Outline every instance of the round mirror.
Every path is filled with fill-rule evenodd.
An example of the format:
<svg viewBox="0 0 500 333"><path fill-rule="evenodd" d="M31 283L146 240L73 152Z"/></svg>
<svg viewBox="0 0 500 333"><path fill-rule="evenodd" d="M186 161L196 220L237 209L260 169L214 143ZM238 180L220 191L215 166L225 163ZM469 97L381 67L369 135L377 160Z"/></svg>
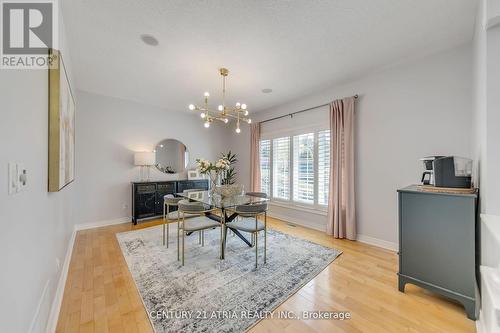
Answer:
<svg viewBox="0 0 500 333"><path fill-rule="evenodd" d="M157 144L155 149L156 159L156 168L162 172L170 174L181 173L185 171L188 165L189 161L189 157L187 149L185 145L181 142L177 140L173 139L165 139Z"/></svg>

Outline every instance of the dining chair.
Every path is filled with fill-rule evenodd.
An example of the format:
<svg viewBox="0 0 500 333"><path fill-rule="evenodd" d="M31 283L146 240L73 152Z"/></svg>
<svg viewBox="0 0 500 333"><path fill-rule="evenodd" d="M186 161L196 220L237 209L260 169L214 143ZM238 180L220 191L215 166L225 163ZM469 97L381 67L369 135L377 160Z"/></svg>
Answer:
<svg viewBox="0 0 500 333"><path fill-rule="evenodd" d="M205 216L205 214L215 212L218 208L212 208L208 205L198 202L191 202L186 199L178 201L178 206L181 218L178 220L177 243L178 261L179 259L179 252L180 234L182 231L182 266L184 266L185 248L185 237L187 233L198 231L200 232L201 242L201 246L204 246L204 230L219 227L221 228L221 243L219 257L222 258L222 241L223 237L222 232L223 231L222 224ZM184 216L187 214L199 216L197 218L186 221Z"/></svg>
<svg viewBox="0 0 500 333"><path fill-rule="evenodd" d="M163 213L163 245L166 245L168 249L169 241L169 224L171 219L179 220L180 216L179 211L171 211L171 207L177 207L179 201L183 199L182 197L176 197L172 194L168 194L163 197L164 198ZM195 217L199 215L187 214L185 218Z"/></svg>
<svg viewBox="0 0 500 333"><path fill-rule="evenodd" d="M236 206L232 211L242 217L242 219L236 219L225 224L223 228L230 228L245 232L248 232L252 234L252 243L255 247L256 254L255 263L255 268L258 268L258 233L263 230L264 234L264 265L267 260L267 203L257 203L259 204L243 205ZM264 215L264 223L258 220L258 216Z"/></svg>

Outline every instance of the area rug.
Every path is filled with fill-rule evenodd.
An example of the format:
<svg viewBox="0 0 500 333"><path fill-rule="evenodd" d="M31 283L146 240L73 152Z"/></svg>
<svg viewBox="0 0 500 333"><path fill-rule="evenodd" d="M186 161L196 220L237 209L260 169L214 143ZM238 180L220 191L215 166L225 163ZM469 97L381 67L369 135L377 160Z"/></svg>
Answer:
<svg viewBox="0 0 500 333"><path fill-rule="evenodd" d="M158 226L116 234L118 241L156 333L171 332L244 332L261 319L270 315L274 309L313 278L342 253L338 250L322 246L272 229L268 229L267 240L267 263L263 264L263 235L258 238L259 252L259 267L255 270L255 248L250 248L236 236L228 234L225 256L225 260L219 260L220 228L205 231L205 246L198 245L198 235L194 234L186 237L185 267L177 260L176 225L170 225L170 239L169 248L162 245L162 226Z"/></svg>

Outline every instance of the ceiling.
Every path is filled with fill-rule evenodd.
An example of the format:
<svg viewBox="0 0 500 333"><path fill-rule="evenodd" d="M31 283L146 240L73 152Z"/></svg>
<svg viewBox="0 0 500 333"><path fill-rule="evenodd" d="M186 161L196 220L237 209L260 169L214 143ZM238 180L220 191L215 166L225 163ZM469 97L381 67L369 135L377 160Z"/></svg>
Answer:
<svg viewBox="0 0 500 333"><path fill-rule="evenodd" d="M287 102L339 82L351 79L386 65L445 49L468 41L472 38L476 4L475 0L314 0L273 1L217 0L178 0L174 1L156 0L73 0L63 2L63 11L76 87L82 90L162 107L169 111L188 111L187 106L191 103L201 103L205 91L210 91L214 108L220 103L221 84L218 68L224 66L230 69L227 91L229 102L243 101L254 112ZM140 38L140 34L151 34L159 40L159 46L145 45ZM272 93L262 94L264 88L274 89Z"/></svg>

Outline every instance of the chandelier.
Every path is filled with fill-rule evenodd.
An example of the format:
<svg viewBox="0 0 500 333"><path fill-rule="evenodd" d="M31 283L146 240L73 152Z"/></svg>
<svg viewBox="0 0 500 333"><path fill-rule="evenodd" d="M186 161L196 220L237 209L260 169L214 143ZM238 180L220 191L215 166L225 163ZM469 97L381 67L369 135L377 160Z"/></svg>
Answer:
<svg viewBox="0 0 500 333"><path fill-rule="evenodd" d="M204 106L202 107L192 104L188 105L191 111L199 111L202 119L204 119L204 124L205 128L209 128L211 123L215 120L220 121L226 124L229 123L230 118L236 119L236 133L241 133L240 122L245 122L250 125L251 119L247 117L248 115L247 105L243 103L236 103L235 107L227 107L225 101L226 83L226 79L229 73L229 70L225 68L220 68L219 72L222 77L222 104L218 105L217 112L208 106L209 91L204 93Z"/></svg>

